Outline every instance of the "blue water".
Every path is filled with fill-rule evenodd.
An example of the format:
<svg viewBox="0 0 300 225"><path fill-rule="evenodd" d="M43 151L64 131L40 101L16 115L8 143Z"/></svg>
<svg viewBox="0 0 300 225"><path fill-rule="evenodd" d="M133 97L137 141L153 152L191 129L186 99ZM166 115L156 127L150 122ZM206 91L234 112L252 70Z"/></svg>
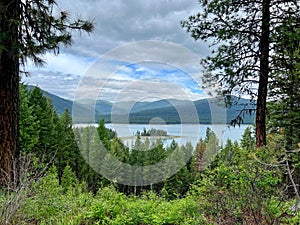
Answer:
<svg viewBox="0 0 300 225"><path fill-rule="evenodd" d="M142 132L145 127L148 130L152 128L167 131L167 135L177 136L181 136L173 139L180 145L184 144L189 141L190 141L194 147L201 138L205 138L206 132L207 127L211 128L216 134L219 140L220 144L226 143L227 139L234 141L240 141L245 130L249 125L243 125L234 127L226 125L210 125L196 124L198 125L190 124L175 124L169 125L147 124L106 124L106 127L111 129L117 132L119 138L124 139L123 143L131 146L135 138L129 138L137 133L138 130ZM166 141L167 145L172 139Z"/></svg>

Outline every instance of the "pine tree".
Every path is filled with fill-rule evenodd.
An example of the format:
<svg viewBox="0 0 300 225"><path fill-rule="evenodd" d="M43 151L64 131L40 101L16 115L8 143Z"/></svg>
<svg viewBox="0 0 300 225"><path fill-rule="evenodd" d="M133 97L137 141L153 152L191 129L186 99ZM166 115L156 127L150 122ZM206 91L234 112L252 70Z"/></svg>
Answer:
<svg viewBox="0 0 300 225"><path fill-rule="evenodd" d="M202 12L192 16L186 21L182 21L182 26L186 28L193 38L211 42L217 48L212 51L212 55L203 60L202 63L206 71L204 78L204 82L205 86L211 86L219 85L219 89L223 95L248 95L256 100L256 147L262 147L266 145L266 115L267 91L269 82L273 77L271 72L278 69L276 62L275 44L279 42L281 37L280 32L277 28L288 18L299 14L300 1L294 0L261 0L257 1L253 0L200 0L199 2L203 8ZM294 24L289 23L288 26L294 26Z"/></svg>
<svg viewBox="0 0 300 225"><path fill-rule="evenodd" d="M121 192L122 191L126 190L126 188L123 184L127 182L126 180L127 174L127 173L131 171L125 171L125 169L122 163L128 163L129 159L129 149L125 146L123 144L117 136L115 136L112 141L111 143L110 152L111 156L113 156L115 158L116 162L115 164L112 164L109 162L112 169L110 170L117 175L114 176L117 177L116 183L117 182L118 184L118 188Z"/></svg>
<svg viewBox="0 0 300 225"><path fill-rule="evenodd" d="M84 162L76 141L72 126L72 118L67 108L64 113L60 116L59 121L60 129L58 133L57 139L58 143L58 148L55 161L58 172L59 179L62 176L64 168L68 165L71 167L72 171L74 171L78 178L80 173L82 169Z"/></svg>
<svg viewBox="0 0 300 225"><path fill-rule="evenodd" d="M220 149L219 142L215 133L209 128L207 128L206 131L206 135L204 140L205 144L205 149L204 154L202 158L202 164L201 166L203 169L210 165L211 163L218 154L220 151Z"/></svg>
<svg viewBox="0 0 300 225"><path fill-rule="evenodd" d="M290 150L296 148L298 143L300 140L300 90L299 88L300 78L300 15L297 17L293 17L287 18L282 25L278 28L280 37L280 42L275 45L276 62L277 67L282 68L273 72L274 78L270 84L270 94L271 100L268 105L270 119L268 125L274 131L278 131L278 129L283 129L286 141L286 148Z"/></svg>
<svg viewBox="0 0 300 225"><path fill-rule="evenodd" d="M79 184L79 181L69 165L67 165L64 169L61 178L61 185L64 191L65 192L66 192L71 189L75 187Z"/></svg>
<svg viewBox="0 0 300 225"><path fill-rule="evenodd" d="M165 170L166 168L163 163L164 163L167 156L167 151L169 150L166 150L161 139L157 139L154 144L152 148L150 148L146 149L146 161L145 165L149 166L153 164L153 167L146 167L144 170L144 178L149 184L148 189L157 192L155 193L160 193L161 189L163 188L165 175ZM172 145L174 146L170 148L176 148L177 144L176 143L172 141Z"/></svg>
<svg viewBox="0 0 300 225"><path fill-rule="evenodd" d="M33 114L34 108L35 107L30 104L29 99L30 93L28 89L25 85L21 84L20 85L20 111L19 115L20 119L19 127L20 131L20 152L22 155L27 154L34 154L34 146L36 146L39 140L39 136L40 126L36 116Z"/></svg>
<svg viewBox="0 0 300 225"><path fill-rule="evenodd" d="M52 50L57 54L59 51L60 44L71 45L71 31L75 29L89 32L93 30L93 24L89 21L78 19L72 22L67 12L56 13L57 17L53 14L60 11L55 0L43 1L15 0L2 0L0 3L0 100L0 137L1 141L0 146L0 186L6 186L12 184L17 185L17 171L14 170L17 163L20 151L19 148L19 83L20 61L23 65L29 57L39 64L44 63L39 56L48 50Z"/></svg>
<svg viewBox="0 0 300 225"><path fill-rule="evenodd" d="M74 133L76 138L77 144L80 150L80 152L84 160L83 165L80 171L78 176L80 179L85 181L89 190L96 192L98 187L98 183L101 183L102 177L95 171L100 171L99 163L102 161L99 157L99 150L104 146L100 142L95 127L89 126L84 128L75 128Z"/></svg>
<svg viewBox="0 0 300 225"><path fill-rule="evenodd" d="M101 119L99 123L99 126L97 128L97 132L101 142L102 142L103 146L108 150L110 149L110 138L111 140L109 130L105 127L105 123L104 119Z"/></svg>
<svg viewBox="0 0 300 225"><path fill-rule="evenodd" d="M32 114L38 122L39 126L38 135L39 135L38 140L34 147L34 153L38 155L41 160L48 161L53 160L58 150L58 129L57 129L59 125L58 120L58 116L49 99L44 96L40 88L36 87L30 92L29 101L30 106L33 109Z"/></svg>
<svg viewBox="0 0 300 225"><path fill-rule="evenodd" d="M203 157L206 150L206 145L203 139L201 138L199 142L197 144L195 150L195 154L194 159L195 157L194 166L194 170L198 172L202 170L204 165L203 162Z"/></svg>
<svg viewBox="0 0 300 225"><path fill-rule="evenodd" d="M255 139L252 128L251 127L247 127L245 130L243 135L242 136L241 142L240 145L241 147L247 150L252 150L254 148L255 144Z"/></svg>
<svg viewBox="0 0 300 225"><path fill-rule="evenodd" d="M299 87L300 79L300 12L298 15L289 17L277 28L280 41L275 46L276 59L275 64L282 69L273 71L273 76L274 78L270 84L270 92L271 100L268 104L269 118L268 127L271 131L271 137L283 136L283 140L276 138L276 146L280 147L278 149L285 149L285 156L288 161L288 167L293 168L293 172L289 178L284 171L284 176L289 196L295 196L295 190L291 187L294 187L290 179L292 178L297 185L300 181L300 170L299 166L300 158L299 153L294 151L299 148L300 138L300 91Z"/></svg>
<svg viewBox="0 0 300 225"><path fill-rule="evenodd" d="M174 164L184 165L181 169L177 167L178 171L172 176L167 179L164 183L164 190L167 194L168 199L174 199L184 197L193 182L193 175L194 175L190 169L189 168L189 163L191 162L186 163L186 159L184 153L191 151L189 148L189 144L180 147L177 145L176 149L174 149L175 156L172 161ZM174 170L176 167L176 165L174 165Z"/></svg>

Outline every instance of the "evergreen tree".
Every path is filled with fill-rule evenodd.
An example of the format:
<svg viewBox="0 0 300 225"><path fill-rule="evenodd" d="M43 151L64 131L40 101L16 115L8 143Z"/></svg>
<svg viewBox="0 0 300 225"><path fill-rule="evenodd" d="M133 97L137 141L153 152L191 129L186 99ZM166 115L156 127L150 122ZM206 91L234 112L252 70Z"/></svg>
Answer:
<svg viewBox="0 0 300 225"><path fill-rule="evenodd" d="M147 162L147 161L145 157L144 145L139 134L138 134L131 150L130 149L129 163L131 166L131 176L130 176L132 180L131 183L133 187L132 193L136 195L140 195L142 191L143 187L143 178L144 180L143 173L143 166L145 166Z"/></svg>
<svg viewBox="0 0 300 225"><path fill-rule="evenodd" d="M194 172L194 160L195 162L194 153L194 148L191 142L187 142L184 147L185 147L185 152L184 150L185 156L186 161L188 159L189 159L186 164L187 168L188 171L192 173Z"/></svg>
<svg viewBox="0 0 300 225"><path fill-rule="evenodd" d="M205 149L204 154L202 158L202 164L201 166L203 169L210 165L218 154L220 150L219 142L215 133L208 127L206 130L206 135L204 140L205 144Z"/></svg>
<svg viewBox="0 0 300 225"><path fill-rule="evenodd" d="M287 18L282 25L278 28L280 37L280 42L276 44L275 49L276 59L275 64L282 69L273 72L274 79L270 84L270 92L271 100L268 105L270 119L268 124L270 129L274 131L278 131L278 129L284 130L284 133L286 141L286 148L290 150L296 148L298 143L300 140L300 89L299 90L300 77L300 15L297 17L293 17Z"/></svg>
<svg viewBox="0 0 300 225"><path fill-rule="evenodd" d="M2 168L0 172L0 186L4 186L11 183L16 183L17 178L15 176L17 173L13 170L19 156L19 83L20 61L23 65L27 58L31 58L37 63L43 63L39 55L44 53L48 50L52 50L56 53L59 53L59 48L60 44L71 45L71 31L75 29L81 30L89 32L93 30L93 23L79 19L71 21L67 12L56 13L56 17L53 12L60 12L55 0L48 1L10 0L4 0L0 2L0 29L1 33L0 38L0 124L1 128L0 133L0 137L1 141L0 146L0 168Z"/></svg>
<svg viewBox="0 0 300 225"><path fill-rule="evenodd" d="M249 95L256 100L256 146L261 147L266 145L266 124L265 119L266 113L267 91L269 81L273 78L271 71L279 68L275 63L276 53L274 54L275 47L274 43L278 43L281 37L280 32L277 28L288 18L299 14L300 1L294 0L261 0L257 1L253 0L200 0L199 2L203 8L202 12L192 16L186 21L182 21L182 27L183 25L195 40L200 39L205 41L212 40L212 44L218 47L212 51L212 55L203 60L202 63L206 71L204 78L204 84L208 86L218 84L222 94L227 96L232 94L240 96L244 94ZM288 27L296 25L289 23Z"/></svg>
<svg viewBox="0 0 300 225"><path fill-rule="evenodd" d="M58 148L55 162L57 167L58 173L59 178L61 178L64 169L67 165L71 167L72 171L74 171L79 178L80 171L82 170L82 169L84 162L81 154L76 142L75 137L72 126L72 118L67 108L64 113L60 116L59 121L60 129L58 133L57 140L59 145Z"/></svg>
<svg viewBox="0 0 300 225"><path fill-rule="evenodd" d="M81 171L79 171L79 177L86 182L88 189L96 193L96 192L101 184L102 180L102 176L98 173L101 169L101 163L105 155L100 154L102 153L103 146L98 137L95 127L88 126L84 128L76 128L74 132L80 152L84 160L82 163Z"/></svg>
<svg viewBox="0 0 300 225"><path fill-rule="evenodd" d="M111 142L111 145L109 150L109 154L107 154L107 156L104 160L104 166L106 169L114 179L114 180L117 184L118 189L121 191L126 191L127 187L123 185L123 184L127 182L126 178L128 173L131 171L126 171L123 165L123 163L128 163L129 157L129 150L120 140L117 135L115 135Z"/></svg>
<svg viewBox="0 0 300 225"><path fill-rule="evenodd" d="M36 87L30 92L29 100L30 106L33 109L32 114L38 122L39 126L38 136L39 134L38 141L34 147L34 151L39 157L45 161L53 160L58 150L58 131L59 125L58 120L58 116L52 105L52 104L48 98L44 96L40 88Z"/></svg>
<svg viewBox="0 0 300 225"><path fill-rule="evenodd" d="M226 146L223 146L221 150L213 161L212 164L213 169L221 164L222 164L225 166L230 166L235 163L239 163L240 162L235 162L235 157L240 157L240 146L236 140L233 144L232 141L229 139L228 139L225 145ZM249 152L253 150L255 146L255 144L254 144L251 149L247 144L247 148L244 148L243 151L249 151ZM253 140L254 142L252 143L255 143L255 140Z"/></svg>
<svg viewBox="0 0 300 225"><path fill-rule="evenodd" d="M79 181L69 165L68 165L64 168L63 173L61 179L61 185L64 191L65 192L66 192L71 189L75 187L79 184Z"/></svg>
<svg viewBox="0 0 300 225"><path fill-rule="evenodd" d="M138 151L142 151L146 148L144 148L144 143L142 142L140 134L138 133L136 137L136 139L134 143L133 148L134 149Z"/></svg>
<svg viewBox="0 0 300 225"><path fill-rule="evenodd" d="M292 177L294 184L299 184L300 180L300 170L299 166L300 158L299 153L294 151L299 148L300 138L300 91L299 87L300 79L300 13L296 15L288 17L277 29L280 40L275 46L275 52L276 56L274 64L281 69L273 71L273 76L274 78L270 84L270 92L271 100L268 104L269 116L268 126L271 132L270 136L283 136L283 140L275 138L278 153L282 148L286 151L285 155L288 163L288 167L293 168L293 172L288 176L285 170L283 174L289 197L295 195L291 179ZM272 139L268 142L272 145Z"/></svg>
<svg viewBox="0 0 300 225"><path fill-rule="evenodd" d="M28 89L25 85L21 84L20 85L20 110L19 114L20 120L19 124L20 134L20 153L24 155L25 154L34 154L34 146L36 146L39 140L39 136L40 128L39 122L37 119L36 115L33 114L34 108L34 106L30 104L29 99L30 93Z"/></svg>
<svg viewBox="0 0 300 225"><path fill-rule="evenodd" d="M111 156L115 157L116 163L114 164L110 161L107 162L109 165L111 169L111 173L113 172L118 179L116 181L118 184L118 190L121 191L126 192L128 188L124 185L123 184L127 181L125 180L127 175L130 171L125 171L123 166L122 163L128 163L129 159L129 149L125 146L123 144L120 140L116 134L113 139L111 143L110 152Z"/></svg>
<svg viewBox="0 0 300 225"><path fill-rule="evenodd" d="M206 145L203 139L201 138L199 142L197 144L195 150L194 158L195 158L194 165L194 169L197 173L198 172L202 170L204 165L203 164L203 157L206 150Z"/></svg>
<svg viewBox="0 0 300 225"><path fill-rule="evenodd" d="M111 138L109 130L105 127L105 123L104 119L101 119L99 123L99 126L97 128L97 132L101 142L102 142L103 146L108 150L110 149L110 140Z"/></svg>
<svg viewBox="0 0 300 225"><path fill-rule="evenodd" d="M255 144L255 138L253 134L252 128L251 127L247 127L245 130L241 140L240 146L245 149L250 151L251 150L254 148Z"/></svg>
<svg viewBox="0 0 300 225"><path fill-rule="evenodd" d="M155 193L160 193L161 189L163 188L164 182L163 183L165 173L163 172L166 168L163 167L163 164L157 164L159 163L163 163L167 156L167 151L164 147L162 140L160 138L155 141L155 142L152 147L152 148L145 150L147 151L146 160L146 165L154 165L154 167L151 167L151 171L147 166L145 169L145 180L147 180L148 184L150 180L152 182L151 183L148 188L148 189L157 192ZM177 143L174 142L173 146L177 146Z"/></svg>
<svg viewBox="0 0 300 225"><path fill-rule="evenodd" d="M179 198L184 197L193 182L194 178L194 175L189 164L191 164L191 163L190 159L186 164L186 159L184 153L192 151L189 148L190 146L187 142L187 144L180 147L179 148L177 144L176 150L175 148L173 152L175 154L171 162L172 163L173 162L174 163L173 169L178 169L178 171L172 176L168 178L165 182L164 187L164 191L165 191L168 198L171 199ZM182 168L177 168L179 167L174 164L184 165Z"/></svg>

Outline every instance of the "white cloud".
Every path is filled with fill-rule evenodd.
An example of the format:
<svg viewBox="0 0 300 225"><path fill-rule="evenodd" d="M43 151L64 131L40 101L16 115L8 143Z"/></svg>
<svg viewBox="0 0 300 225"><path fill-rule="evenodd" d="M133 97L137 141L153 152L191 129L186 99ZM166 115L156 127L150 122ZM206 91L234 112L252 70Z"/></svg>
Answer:
<svg viewBox="0 0 300 225"><path fill-rule="evenodd" d="M58 56L48 53L43 57L47 63L43 68L36 68L31 64L27 65L31 76L23 80L30 84L37 84L46 90L67 98L73 98L78 84L83 76L91 75L89 82L90 87L86 84L85 94L107 81L108 75L111 79L105 88L106 93L102 92L106 99L113 99L124 86L143 78L153 78L152 70L146 66L138 68L136 72L145 72L143 77L138 78L130 75L132 71L122 63L112 64L120 59L125 63L140 60L156 59L158 67L163 68L164 61L172 65L177 65L191 74L191 78L200 82L199 76L193 76L192 72L198 73L199 58L189 58L179 50L176 52L167 50L155 45L137 45L137 50L132 47L116 54L109 54L110 50L115 48L122 44L130 43L135 41L154 40L171 42L195 52L200 58L208 54L208 47L200 41L196 42L180 27L180 21L200 10L197 0L161 0L157 1L149 0L80 0L75 2L71 0L59 0L58 4L61 10L68 10L74 17L78 16L95 20L95 31L89 35L82 33L73 35L73 44L69 49L62 48L62 53ZM162 96L166 98L183 98L183 96L195 99L202 96L193 91L188 87L183 87L182 95L169 91L181 81L186 85L183 78L172 75L174 83L162 83L163 85L156 84L155 90L149 86L134 86L130 91L131 96L136 97L142 93L151 92L158 96ZM104 54L109 55L112 63L108 63L100 70L93 65L97 58Z"/></svg>
<svg viewBox="0 0 300 225"><path fill-rule="evenodd" d="M29 71L39 70L43 70L48 71L46 70L58 71L69 74L79 75L83 75L86 71L92 64L92 62L93 62L91 58L83 57L79 55L74 55L67 53L62 53L58 55L55 55L49 52L42 57L43 59L46 63L41 67L35 67L35 66L30 60L28 63L27 67Z"/></svg>

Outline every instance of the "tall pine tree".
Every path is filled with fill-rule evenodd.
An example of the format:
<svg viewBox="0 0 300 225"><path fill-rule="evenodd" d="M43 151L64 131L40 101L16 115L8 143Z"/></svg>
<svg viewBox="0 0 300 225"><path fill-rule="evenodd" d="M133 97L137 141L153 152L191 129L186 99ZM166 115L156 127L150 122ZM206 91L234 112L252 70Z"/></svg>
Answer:
<svg viewBox="0 0 300 225"><path fill-rule="evenodd" d="M283 129L286 141L286 149L295 149L300 141L300 90L299 86L300 80L300 15L297 17L292 17L288 18L283 22L282 26L278 27L278 32L280 36L280 41L275 46L275 51L276 57L274 63L281 69L273 71L273 79L269 86L271 99L268 106L270 115L269 127L276 131L279 128Z"/></svg>
<svg viewBox="0 0 300 225"><path fill-rule="evenodd" d="M19 73L20 61L23 65L27 58L33 59L37 63L42 63L40 56L48 50L52 50L56 53L59 53L59 48L60 44L71 45L71 31L75 29L89 32L93 30L93 25L90 21L86 21L81 19L71 20L67 12L61 12L54 16L54 12L60 12L55 0L42 1L20 0L2 0L0 3L0 128L0 169L0 186L17 185L17 179L18 170L16 166L19 155Z"/></svg>
<svg viewBox="0 0 300 225"><path fill-rule="evenodd" d="M22 84L20 84L20 113L19 111L20 121L19 125L20 135L19 137L20 141L20 151L21 155L28 154L34 154L34 146L36 146L39 140L40 125L36 115L34 115L34 107L29 101L30 96L30 92L26 86Z"/></svg>
<svg viewBox="0 0 300 225"><path fill-rule="evenodd" d="M222 95L249 95L256 100L256 146L261 147L266 145L266 113L267 91L269 82L272 77L271 70L277 69L274 58L274 45L279 42L280 35L277 28L288 18L299 13L300 2L297 0L200 0L199 2L203 9L200 13L192 16L187 20L182 22L182 26L190 32L192 37L197 40L212 41L211 44L218 47L212 51L212 55L203 60L202 63L206 71L204 78L204 84L209 85L214 85L219 84Z"/></svg>

